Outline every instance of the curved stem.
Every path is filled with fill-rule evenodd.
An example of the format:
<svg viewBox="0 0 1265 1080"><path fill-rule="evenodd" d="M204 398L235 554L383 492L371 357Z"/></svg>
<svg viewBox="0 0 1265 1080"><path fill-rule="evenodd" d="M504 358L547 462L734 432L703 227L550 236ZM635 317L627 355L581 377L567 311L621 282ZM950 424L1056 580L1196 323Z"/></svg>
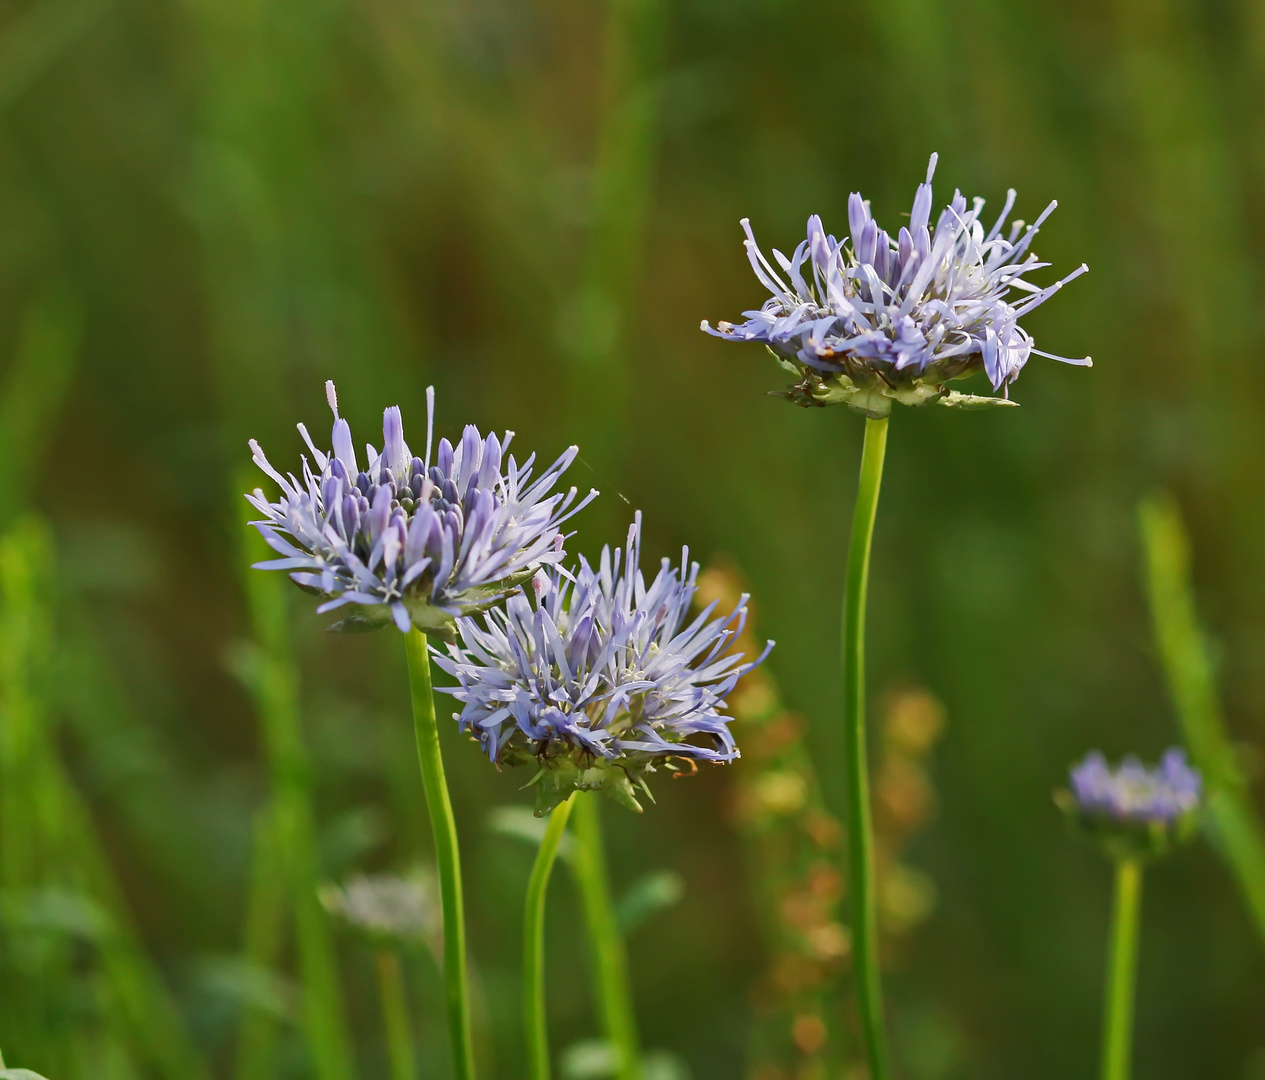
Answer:
<svg viewBox="0 0 1265 1080"><path fill-rule="evenodd" d="M524 911L523 1016L527 1050L529 1077L533 1080L549 1080L551 1071L547 1026L544 961L544 917L547 888L575 797L574 793L552 811L529 878Z"/></svg>
<svg viewBox="0 0 1265 1080"><path fill-rule="evenodd" d="M849 869L853 938L859 1009L871 1080L887 1080L888 1070L881 984L878 959L873 845L866 747L865 672L865 617L871 544L884 464L888 419L867 419L846 570L843 635L845 755Z"/></svg>
<svg viewBox="0 0 1265 1080"><path fill-rule="evenodd" d="M407 995L402 967L398 953L384 947L377 952L376 963L391 1069L392 1080L417 1080L413 1040L408 1017Z"/></svg>
<svg viewBox="0 0 1265 1080"><path fill-rule="evenodd" d="M1138 929L1142 879L1142 866L1139 860L1126 858L1117 861L1104 1012L1104 1035L1101 1080L1129 1080L1138 941Z"/></svg>
<svg viewBox="0 0 1265 1080"><path fill-rule="evenodd" d="M456 1080L475 1080L466 961L466 942L458 836L443 765L436 721L426 636L414 628L406 635L406 642L417 747L433 835L442 906L444 978L450 1037Z"/></svg>
<svg viewBox="0 0 1265 1080"><path fill-rule="evenodd" d="M594 962L600 1012L605 1035L615 1054L617 1080L641 1080L641 1063L625 946L612 901L607 878L600 815L599 792L579 793L575 798L574 822L575 842L574 869L579 885Z"/></svg>

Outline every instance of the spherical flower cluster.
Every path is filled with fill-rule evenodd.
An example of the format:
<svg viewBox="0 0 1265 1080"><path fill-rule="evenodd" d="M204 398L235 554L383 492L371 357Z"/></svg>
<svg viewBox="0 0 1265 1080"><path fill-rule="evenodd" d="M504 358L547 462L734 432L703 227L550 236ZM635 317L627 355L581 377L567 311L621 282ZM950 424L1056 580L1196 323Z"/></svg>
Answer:
<svg viewBox="0 0 1265 1080"><path fill-rule="evenodd" d="M1091 362L1038 351L1018 320L1088 268L1084 264L1065 278L1043 289L1026 280L1026 275L1048 266L1028 250L1038 230L1057 204L1052 202L1031 226L1017 220L1002 234L1016 195L1011 189L1001 215L987 232L981 218L985 200L975 199L970 208L959 191L931 229L933 153L925 182L917 188L908 224L893 238L872 219L868 202L855 192L849 199L850 238L827 236L817 215L808 219L807 236L790 258L773 250L784 279L759 250L747 219L742 220L748 256L758 279L773 295L759 310L745 312L746 323L701 324L704 331L729 340L763 342L798 380L786 395L801 406L843 403L871 417L887 416L894 400L914 406L931 402L970 408L1009 404L1007 391L1033 353L1075 365L1090 366ZM1002 398L951 393L946 383L982 370Z"/></svg>
<svg viewBox="0 0 1265 1080"><path fill-rule="evenodd" d="M699 570L684 551L679 569L664 559L657 575L647 584L640 570L641 519L638 513L623 553L605 548L595 569L583 558L574 574L556 568L535 576L532 594L511 597L503 608L458 623L460 641L435 654L437 663L458 681L448 691L462 704L459 726L475 735L493 762L536 765L537 813L545 812L576 790L602 790L631 809L640 810L635 788L650 794L644 776L662 766L672 771L693 770L699 761L728 762L740 756L723 711L726 697L740 677L762 661L772 644L750 662L727 649L746 621L746 595L729 614L716 617L714 603L689 620Z"/></svg>
<svg viewBox="0 0 1265 1080"><path fill-rule="evenodd" d="M1188 763L1184 751L1177 747L1167 751L1158 766L1149 770L1135 758L1128 757L1114 770L1100 753L1092 752L1070 770L1069 792L1064 794L1063 805L1082 827L1116 854L1160 854L1176 841L1189 837L1202 799L1202 777Z"/></svg>
<svg viewBox="0 0 1265 1080"><path fill-rule="evenodd" d="M339 417L333 382L325 385L334 420L331 452L319 451L302 423L298 427L314 459L303 458L302 479L276 471L253 439L250 443L255 463L282 489L278 503L270 502L259 488L246 497L265 519L254 524L282 558L258 564L259 568L288 570L296 583L327 598L317 611L346 610L338 629L369 629L393 621L402 632L412 627L450 637L455 617L475 613L503 600L542 567L557 564L564 558L562 524L597 494L576 501L576 490L552 492L578 451L573 445L532 483L533 454L520 467L513 456L504 457L514 433L483 438L475 426L467 426L457 446L441 438L432 461L433 389L427 390L428 422L425 458L415 456L405 441L399 407L384 410L382 453L368 444L362 469L347 422Z"/></svg>

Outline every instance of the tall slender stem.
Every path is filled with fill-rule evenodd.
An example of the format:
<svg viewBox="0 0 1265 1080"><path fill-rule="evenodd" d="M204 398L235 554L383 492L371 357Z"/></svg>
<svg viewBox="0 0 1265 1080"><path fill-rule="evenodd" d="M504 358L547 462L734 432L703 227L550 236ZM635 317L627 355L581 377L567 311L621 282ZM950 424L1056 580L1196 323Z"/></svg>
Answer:
<svg viewBox="0 0 1265 1080"><path fill-rule="evenodd" d="M594 963L600 1011L604 1032L615 1054L617 1080L641 1080L641 1061L625 945L610 895L600 817L600 793L582 793L575 798L574 827L576 846L574 861Z"/></svg>
<svg viewBox="0 0 1265 1080"><path fill-rule="evenodd" d="M1129 1080L1138 943L1138 930L1142 880L1142 868L1140 860L1125 858L1117 861L1104 1011L1104 1035L1101 1080Z"/></svg>
<svg viewBox="0 0 1265 1080"><path fill-rule="evenodd" d="M416 1066L404 976L398 953L388 948L382 948L377 952L376 965L386 1033L392 1080L416 1080Z"/></svg>
<svg viewBox="0 0 1265 1080"><path fill-rule="evenodd" d="M538 850L528 883L524 916L523 1017L530 1080L549 1080L551 1071L547 1026L544 961L544 916L547 887L575 797L574 793L550 813L547 828Z"/></svg>
<svg viewBox="0 0 1265 1080"><path fill-rule="evenodd" d="M458 836L442 760L434 703L426 635L414 629L407 634L406 643L417 746L434 843L442 905L444 978L450 1037L456 1080L474 1080L475 1075L466 960L466 942Z"/></svg>
<svg viewBox="0 0 1265 1080"><path fill-rule="evenodd" d="M862 457L847 561L844 603L843 637L845 756L849 868L853 941L860 1015L871 1080L888 1080L888 1064L877 943L873 842L866 747L865 668L865 619L870 553L885 454L888 418L866 420Z"/></svg>

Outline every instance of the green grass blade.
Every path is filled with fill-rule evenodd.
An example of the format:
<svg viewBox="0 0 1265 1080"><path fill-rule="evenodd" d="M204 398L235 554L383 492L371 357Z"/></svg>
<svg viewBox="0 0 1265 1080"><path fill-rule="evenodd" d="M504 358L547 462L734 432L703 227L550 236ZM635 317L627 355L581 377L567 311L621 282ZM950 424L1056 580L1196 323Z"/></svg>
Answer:
<svg viewBox="0 0 1265 1080"><path fill-rule="evenodd" d="M282 869L274 815L270 807L266 807L255 817L254 848L245 934L245 960L259 970L275 970L280 963L286 917L286 883ZM247 1006L240 1022L234 1080L268 1080L276 1074L277 1029L275 1017Z"/></svg>
<svg viewBox="0 0 1265 1080"><path fill-rule="evenodd" d="M317 893L321 879L311 775L302 735L298 692L299 678L290 640L288 599L292 584L282 575L253 570L250 565L267 554L258 532L247 524L249 506L243 498L240 564L243 568L242 584L248 599L254 643L243 658L247 669L243 673L254 697L263 728L271 775L274 835L270 838L286 875L290 901L293 905L302 989L302 1018L313 1062L320 1080L344 1080L354 1074L351 1036L348 1030L333 938ZM256 873L272 875L274 868L257 859ZM272 887L256 879L253 888L262 892Z"/></svg>
<svg viewBox="0 0 1265 1080"><path fill-rule="evenodd" d="M38 297L26 311L21 327L17 351L0 399L0 522L8 521L25 505L29 480L37 474L34 467L68 388L78 354L82 327L82 311L76 298L66 289L53 289ZM0 85L3 81L3 59L0 55Z"/></svg>
<svg viewBox="0 0 1265 1080"><path fill-rule="evenodd" d="M1216 840L1237 881L1260 936L1265 943L1265 837L1251 806L1247 785L1226 730L1205 638L1199 625L1190 580L1190 546L1176 505L1170 496L1162 495L1145 500L1140 507L1140 521L1147 562L1147 583L1157 643L1184 736L1194 761L1203 773L1207 787L1207 805Z"/></svg>
<svg viewBox="0 0 1265 1080"><path fill-rule="evenodd" d="M53 731L43 708L39 685L47 673L52 645L53 540L45 524L27 517L0 541L0 764L0 831L4 844L0 878L7 887L61 886L75 889L105 911L108 924L96 941L100 967L113 1007L107 1012L117 1015L131 1045L168 1080L208 1080L210 1073L165 985L145 951L86 806L60 760Z"/></svg>

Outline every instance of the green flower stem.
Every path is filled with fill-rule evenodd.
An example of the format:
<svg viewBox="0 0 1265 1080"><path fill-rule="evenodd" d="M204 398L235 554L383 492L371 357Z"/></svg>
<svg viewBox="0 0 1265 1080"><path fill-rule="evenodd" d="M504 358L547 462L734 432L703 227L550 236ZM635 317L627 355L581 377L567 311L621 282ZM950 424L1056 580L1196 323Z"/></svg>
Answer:
<svg viewBox="0 0 1265 1080"><path fill-rule="evenodd" d="M434 843L442 906L444 944L443 949L444 976L450 1038L456 1080L475 1080L466 958L466 942L458 836L444 770L436 721L427 640L423 633L414 629L406 635L406 643L417 746Z"/></svg>
<svg viewBox="0 0 1265 1080"><path fill-rule="evenodd" d="M524 913L523 1016L527 1051L530 1080L549 1080L551 1071L547 1026L544 961L544 916L547 887L575 797L574 793L552 811L529 878Z"/></svg>
<svg viewBox="0 0 1265 1080"><path fill-rule="evenodd" d="M376 965L386 1033L392 1080L416 1080L416 1068L413 1039L410 1026L404 975L398 954L391 949L383 948L377 952Z"/></svg>
<svg viewBox="0 0 1265 1080"><path fill-rule="evenodd" d="M594 963L600 1012L605 1035L615 1054L617 1080L641 1080L641 1062L625 945L612 902L607 877L600 816L599 792L579 794L575 799L574 822L575 843L574 868L579 886Z"/></svg>
<svg viewBox="0 0 1265 1080"><path fill-rule="evenodd" d="M1116 866L1113 916L1109 952L1104 1013L1104 1036L1101 1080L1129 1080L1138 942L1139 913L1142 884L1142 866L1139 859L1119 859Z"/></svg>
<svg viewBox="0 0 1265 1080"><path fill-rule="evenodd" d="M865 669L864 660L865 616L871 544L884 464L888 419L867 419L846 571L843 636L845 755L849 872L854 955L861 1023L871 1080L888 1080L888 1065L877 944L876 907L873 842L866 747Z"/></svg>

